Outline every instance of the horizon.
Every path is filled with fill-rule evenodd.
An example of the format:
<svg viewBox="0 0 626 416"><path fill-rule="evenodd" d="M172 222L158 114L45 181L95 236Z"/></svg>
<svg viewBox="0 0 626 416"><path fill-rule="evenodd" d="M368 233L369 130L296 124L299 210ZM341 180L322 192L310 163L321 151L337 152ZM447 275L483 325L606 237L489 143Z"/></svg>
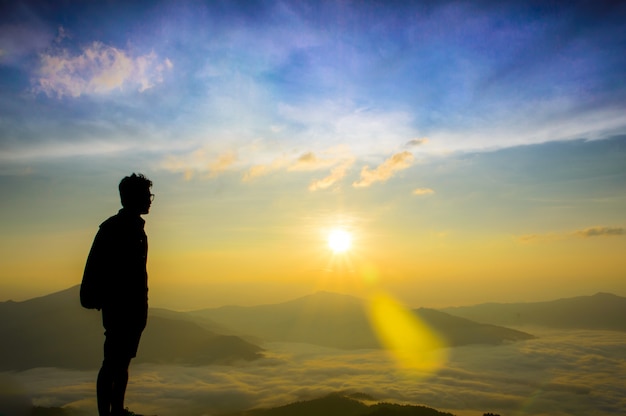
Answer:
<svg viewBox="0 0 626 416"><path fill-rule="evenodd" d="M366 302L370 300L367 296L363 297L350 293L336 292L322 289L314 292L293 297L278 300L274 302L266 302L245 304L233 303L209 304L189 309L182 309L170 308L160 305L150 305L150 308L170 310L178 312L191 312L206 309L215 309L223 307L248 307L276 305L286 303L324 294L344 296ZM592 294L581 294L572 296L551 298L547 299L512 302L504 302L493 300L479 303L469 304L430 306L405 304L399 301L399 304L406 308L413 309L425 308L434 310L461 307L470 307L491 304L527 304L549 302L566 299L583 298L595 297L601 295L608 295L622 298L626 298L626 296L617 293L600 291ZM18 303L46 297L59 293L69 291L80 287L80 283L67 288L52 292L20 300L10 299L0 300L0 303L5 302L11 302Z"/></svg>

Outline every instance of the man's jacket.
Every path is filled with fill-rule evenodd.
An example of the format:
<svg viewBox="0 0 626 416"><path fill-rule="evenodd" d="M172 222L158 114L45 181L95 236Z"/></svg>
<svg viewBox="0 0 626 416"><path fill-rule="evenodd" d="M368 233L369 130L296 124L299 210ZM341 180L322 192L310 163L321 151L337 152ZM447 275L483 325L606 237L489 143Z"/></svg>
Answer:
<svg viewBox="0 0 626 416"><path fill-rule="evenodd" d="M83 280L88 277L93 281L97 282L99 307L109 316L115 316L120 322L111 322L112 325L145 326L147 311L148 294L146 265L148 248L147 237L144 231L144 220L138 215L133 215L122 209L118 214L111 217L102 223L92 245L85 268Z"/></svg>

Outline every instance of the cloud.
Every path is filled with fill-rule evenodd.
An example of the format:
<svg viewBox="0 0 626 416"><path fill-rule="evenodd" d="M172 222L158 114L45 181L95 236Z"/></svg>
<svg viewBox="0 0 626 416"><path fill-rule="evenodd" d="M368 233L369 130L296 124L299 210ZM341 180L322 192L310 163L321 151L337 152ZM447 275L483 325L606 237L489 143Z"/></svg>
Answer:
<svg viewBox="0 0 626 416"><path fill-rule="evenodd" d="M324 178L319 180L315 180L310 184L308 189L311 191L323 190L329 188L345 176L348 170L354 163L354 158L346 160L333 168L328 176Z"/></svg>
<svg viewBox="0 0 626 416"><path fill-rule="evenodd" d="M389 143L405 143L407 137L415 136L414 119L412 114L406 112L389 110L384 111L378 108L362 108L349 101L335 97L320 97L298 105L279 103L277 108L280 124L284 126L289 138L301 143L305 143L312 147L320 148L325 145L329 147L336 143L349 143L352 151L357 155L372 154L388 154L390 150Z"/></svg>
<svg viewBox="0 0 626 416"><path fill-rule="evenodd" d="M134 57L125 51L99 42L94 42L89 46L84 48L80 55L73 56L65 49L51 53L41 53L40 58L40 66L35 77L33 91L60 98L65 96L76 97L83 95L100 95L130 87L142 92L162 82L164 73L174 67L169 59L160 60L154 52Z"/></svg>
<svg viewBox="0 0 626 416"><path fill-rule="evenodd" d="M209 169L209 176L212 177L216 176L220 173L225 171L232 165L236 162L237 158L235 152L228 152L228 153L220 155L216 160L210 163L208 167Z"/></svg>
<svg viewBox="0 0 626 416"><path fill-rule="evenodd" d="M342 146L337 146L322 152L321 157L311 151L303 153L295 159L284 156L279 157L266 164L258 164L250 167L244 175L243 181L246 182L279 170L294 171L317 171L327 169L331 169L329 174L324 178L312 181L308 188L311 191L323 190L329 188L340 180L346 175L349 168L354 164L355 158L351 156L348 149Z"/></svg>
<svg viewBox="0 0 626 416"><path fill-rule="evenodd" d="M364 166L361 171L360 180L353 183L353 187L368 187L375 182L384 182L391 178L398 171L403 170L411 166L414 160L413 154L407 151L403 151L392 156L377 167L372 170L368 166Z"/></svg>
<svg viewBox="0 0 626 416"><path fill-rule="evenodd" d="M288 165L287 170L292 171L305 171L318 170L322 169L327 168L337 163L337 159L332 157L328 158L321 158L317 156L312 152L306 152L300 156L293 162Z"/></svg>
<svg viewBox="0 0 626 416"><path fill-rule="evenodd" d="M621 227L614 227L596 226L580 230L575 232L575 235L583 238L603 236L620 236L625 234L625 229Z"/></svg>
<svg viewBox="0 0 626 416"><path fill-rule="evenodd" d="M521 243L540 243L545 242L556 241L562 239L558 235L554 234L527 234L517 237L517 241Z"/></svg>
<svg viewBox="0 0 626 416"><path fill-rule="evenodd" d="M280 406L294 401L311 399L335 391L363 392L380 401L420 404L457 414L482 414L487 411L502 414L529 414L546 416L554 414L592 414L601 416L619 414L626 404L626 387L620 382L626 368L622 355L624 334L618 332L581 330L542 330L534 340L498 346L469 346L451 349L449 362L434 375L424 379L398 371L386 351L372 350L346 351L299 344L276 343L266 344L267 357L258 361L231 366L184 367L169 365L133 364L127 398L128 406L139 413L166 416L192 416L233 412L252 408ZM29 398L39 405L74 407L79 410L95 409L95 371L87 372L42 368L11 374L15 382L28 387Z"/></svg>
<svg viewBox="0 0 626 416"><path fill-rule="evenodd" d="M567 240L596 237L618 237L626 234L626 230L622 227L598 226L594 226L583 229L565 233L528 234L518 237L518 241L524 243L538 243Z"/></svg>
<svg viewBox="0 0 626 416"><path fill-rule="evenodd" d="M168 171L176 173L183 173L186 180L189 180L199 174L204 174L209 178L213 178L226 171L237 161L237 156L235 152L229 151L216 156L206 149L202 148L194 151L187 155L177 156L169 156L162 162L161 166Z"/></svg>
<svg viewBox="0 0 626 416"><path fill-rule="evenodd" d="M424 145L428 143L429 141L429 139L425 137L423 138L416 138L411 140L405 144L405 146L410 147L415 147Z"/></svg>
<svg viewBox="0 0 626 416"><path fill-rule="evenodd" d="M435 192L433 189L429 188L417 188L412 191L413 196L414 195L421 196L431 195L435 193Z"/></svg>
<svg viewBox="0 0 626 416"><path fill-rule="evenodd" d="M259 177L267 175L271 173L287 167L293 162L283 155L274 159L270 162L266 164L257 164L250 167L244 175L242 179L244 182L248 182Z"/></svg>

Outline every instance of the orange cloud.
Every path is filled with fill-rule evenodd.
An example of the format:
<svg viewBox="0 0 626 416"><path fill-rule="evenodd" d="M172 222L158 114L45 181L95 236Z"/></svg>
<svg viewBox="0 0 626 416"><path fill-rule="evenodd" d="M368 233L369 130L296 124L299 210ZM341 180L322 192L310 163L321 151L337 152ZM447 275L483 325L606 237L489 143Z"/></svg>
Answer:
<svg viewBox="0 0 626 416"><path fill-rule="evenodd" d="M208 168L209 173L209 177L214 177L227 170L232 165L233 165L237 158L234 152L228 152L217 157L217 159L209 163Z"/></svg>
<svg viewBox="0 0 626 416"><path fill-rule="evenodd" d="M350 158L332 169L329 175L322 179L313 181L309 186L309 191L314 191L326 189L330 187L345 176L348 170L354 162L354 158Z"/></svg>
<svg viewBox="0 0 626 416"><path fill-rule="evenodd" d="M407 151L403 151L392 156L373 170L368 167L370 166L364 166L361 171L360 180L353 183L353 187L368 187L375 182L384 182L391 178L398 171L403 170L411 166L414 160L412 153Z"/></svg>
<svg viewBox="0 0 626 416"><path fill-rule="evenodd" d="M328 188L346 175L348 169L354 162L354 157L345 154L345 149L340 148L336 148L322 153L325 157L321 157L310 151L302 154L294 160L283 156L275 159L271 162L267 164L254 165L244 174L243 181L249 181L253 179L279 170L296 171L315 171L325 169L332 168L330 174L325 178L312 182L308 189L312 191Z"/></svg>
<svg viewBox="0 0 626 416"><path fill-rule="evenodd" d="M209 178L215 177L227 170L237 161L237 155L233 152L227 152L216 157L212 154L208 153L205 149L199 149L189 154L182 156L169 156L161 165L170 172L183 173L186 180L189 180L198 174L206 173Z"/></svg>
<svg viewBox="0 0 626 416"><path fill-rule="evenodd" d="M248 170L244 175L242 180L246 182L250 181L258 177L266 175L270 173L284 168L290 164L290 162L287 158L283 157L278 157L268 164L260 164L252 166Z"/></svg>
<svg viewBox="0 0 626 416"><path fill-rule="evenodd" d="M301 155L295 162L291 163L287 169L291 171L298 171L315 170L324 169L337 164L337 157L321 158L317 156L312 152L308 152Z"/></svg>

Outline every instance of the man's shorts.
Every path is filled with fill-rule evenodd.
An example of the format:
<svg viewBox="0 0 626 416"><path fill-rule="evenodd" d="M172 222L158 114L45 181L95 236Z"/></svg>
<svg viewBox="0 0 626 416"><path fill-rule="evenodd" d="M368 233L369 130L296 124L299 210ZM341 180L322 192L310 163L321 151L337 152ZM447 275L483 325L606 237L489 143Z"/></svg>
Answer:
<svg viewBox="0 0 626 416"><path fill-rule="evenodd" d="M136 357L139 344L142 333L142 329L115 328L105 330L104 354L104 358L121 358L128 359Z"/></svg>
<svg viewBox="0 0 626 416"><path fill-rule="evenodd" d="M127 309L123 310L118 308L102 308L103 323L105 330L104 358L133 358L136 356L141 336L146 324L147 308L142 308L131 312Z"/></svg>

